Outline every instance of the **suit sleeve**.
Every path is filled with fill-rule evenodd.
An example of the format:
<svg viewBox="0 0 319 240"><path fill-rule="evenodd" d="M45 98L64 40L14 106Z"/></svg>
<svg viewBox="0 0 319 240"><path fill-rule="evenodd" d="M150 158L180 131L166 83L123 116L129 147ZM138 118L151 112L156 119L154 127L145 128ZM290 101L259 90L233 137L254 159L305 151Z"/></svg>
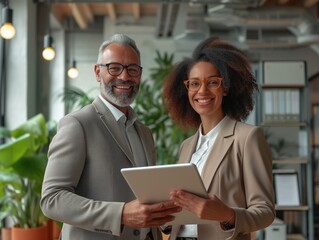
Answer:
<svg viewBox="0 0 319 240"><path fill-rule="evenodd" d="M272 159L270 150L262 132L259 128L252 128L244 142L243 149L244 154L243 159L243 165L242 169L243 173L243 181L245 192L247 207L246 209L242 208L235 208L236 214L236 225L234 233L232 237L251 232L267 227L271 224L275 217L274 198L274 194L272 182Z"/></svg>
<svg viewBox="0 0 319 240"><path fill-rule="evenodd" d="M120 202L111 202L97 201L83 197L74 192L81 176L85 164L86 152L86 146L84 132L81 125L75 117L67 116L60 121L59 125L59 129L52 141L48 153L48 163L45 174L42 188L41 207L43 212L47 217L81 228L91 231L103 232L115 235L120 235L121 227L121 216L124 203Z"/></svg>

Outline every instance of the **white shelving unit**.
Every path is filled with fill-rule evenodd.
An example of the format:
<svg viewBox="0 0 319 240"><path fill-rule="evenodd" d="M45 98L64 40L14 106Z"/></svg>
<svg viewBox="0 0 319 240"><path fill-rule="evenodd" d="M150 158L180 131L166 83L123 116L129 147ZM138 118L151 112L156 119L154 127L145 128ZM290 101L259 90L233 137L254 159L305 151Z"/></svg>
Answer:
<svg viewBox="0 0 319 240"><path fill-rule="evenodd" d="M302 239L307 240L314 240L313 194L312 167L310 147L310 119L309 115L310 105L306 74L306 63L302 61L266 61L261 63L259 68L260 90L257 101L256 114L256 123L264 129L265 135L273 153L273 172L288 171L293 171L297 173L298 185L300 200L300 204L294 205L276 205L277 215L282 215L283 219L287 225L288 232L287 237L288 240ZM290 230L286 217L287 213L297 216L297 226L294 226L294 230Z"/></svg>

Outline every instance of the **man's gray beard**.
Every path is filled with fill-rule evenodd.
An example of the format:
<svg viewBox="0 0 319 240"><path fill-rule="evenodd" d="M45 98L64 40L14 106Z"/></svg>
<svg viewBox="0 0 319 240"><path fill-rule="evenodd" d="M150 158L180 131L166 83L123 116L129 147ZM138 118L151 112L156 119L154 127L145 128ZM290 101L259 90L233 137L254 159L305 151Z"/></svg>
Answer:
<svg viewBox="0 0 319 240"><path fill-rule="evenodd" d="M102 94L103 93L107 99L115 105L119 106L120 107L126 107L130 105L135 99L136 96L138 92L138 87L136 83L134 81L133 92L131 93L121 93L116 95L112 90L112 84L113 86L114 82L108 82L108 84L105 84L101 76L100 86L100 90Z"/></svg>

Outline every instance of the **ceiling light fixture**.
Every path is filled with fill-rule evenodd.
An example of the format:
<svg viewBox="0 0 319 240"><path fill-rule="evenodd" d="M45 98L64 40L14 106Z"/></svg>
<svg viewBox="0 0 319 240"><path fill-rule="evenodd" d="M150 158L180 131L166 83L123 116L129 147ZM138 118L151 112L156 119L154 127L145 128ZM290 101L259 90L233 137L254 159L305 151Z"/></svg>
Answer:
<svg viewBox="0 0 319 240"><path fill-rule="evenodd" d="M73 78L71 79L77 78L79 74L78 70L76 66L76 62L77 61L73 60L72 66L69 68L67 73L69 78Z"/></svg>
<svg viewBox="0 0 319 240"><path fill-rule="evenodd" d="M53 47L52 48L53 42L53 38L49 35L51 34L48 34L44 36L44 48L42 52L42 55L45 60L50 61L54 59L55 55L55 51Z"/></svg>
<svg viewBox="0 0 319 240"><path fill-rule="evenodd" d="M9 40L13 38L15 36L16 32L15 27L14 27L12 22L13 16L13 11L7 4L2 10L2 25L0 31L0 35L5 39Z"/></svg>
<svg viewBox="0 0 319 240"><path fill-rule="evenodd" d="M44 37L44 48L42 52L42 56L45 60L50 61L54 59L56 54L55 51L55 49L53 47L53 39L51 35L50 34L50 15L51 11L50 6L51 8L50 1L48 1L49 10L47 11L49 12L48 17L48 35L47 33Z"/></svg>
<svg viewBox="0 0 319 240"><path fill-rule="evenodd" d="M69 39L68 37L69 47L71 44L70 51L70 58L72 61L71 67L68 69L67 73L68 77L73 79L78 77L79 73L79 72L76 66L75 55L75 49L74 45L75 45L73 38L74 31L73 33L74 26L74 22L72 18L70 24Z"/></svg>

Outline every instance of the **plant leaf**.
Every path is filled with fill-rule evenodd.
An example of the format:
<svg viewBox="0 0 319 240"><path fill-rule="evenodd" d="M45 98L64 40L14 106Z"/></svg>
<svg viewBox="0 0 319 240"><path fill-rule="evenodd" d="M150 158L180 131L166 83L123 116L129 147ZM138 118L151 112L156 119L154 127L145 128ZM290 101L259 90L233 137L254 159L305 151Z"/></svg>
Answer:
<svg viewBox="0 0 319 240"><path fill-rule="evenodd" d="M32 143L32 139L30 134L26 133L13 141L2 145L0 145L0 164L4 166L4 167L8 167L12 165L20 159L25 153Z"/></svg>

